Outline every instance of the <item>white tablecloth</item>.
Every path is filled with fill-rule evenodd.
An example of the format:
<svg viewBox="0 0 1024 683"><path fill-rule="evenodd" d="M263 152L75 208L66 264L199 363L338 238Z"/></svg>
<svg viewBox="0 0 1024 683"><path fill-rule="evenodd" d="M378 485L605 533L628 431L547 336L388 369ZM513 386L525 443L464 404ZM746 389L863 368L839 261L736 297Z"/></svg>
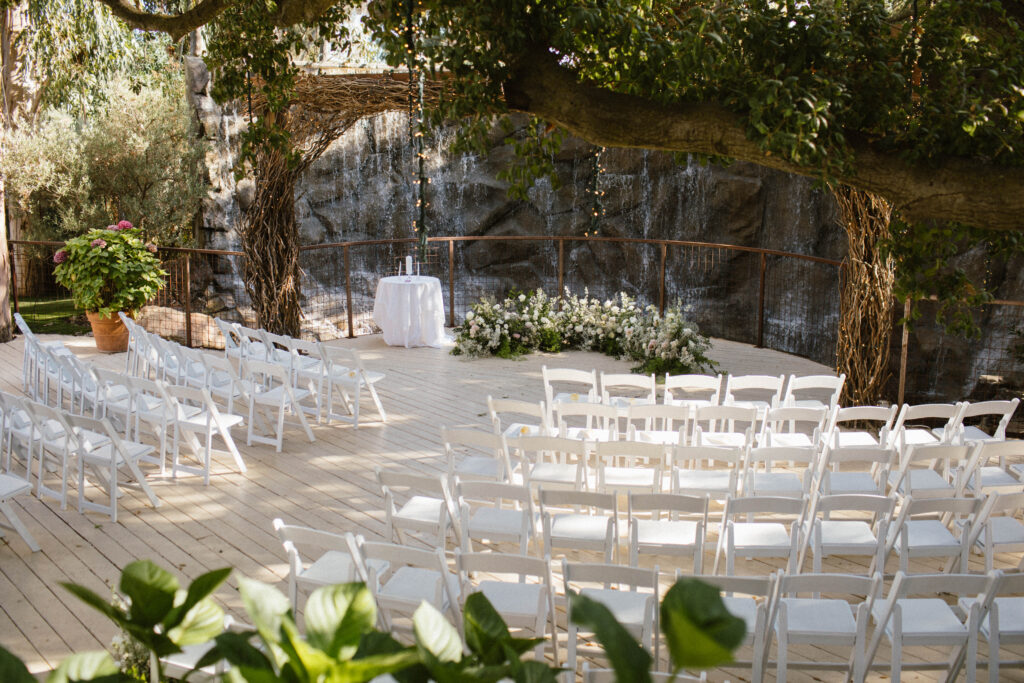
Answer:
<svg viewBox="0 0 1024 683"><path fill-rule="evenodd" d="M383 332L385 342L389 345L411 347L422 346L441 347L446 338L444 328L444 310L441 286L438 278L425 276L401 276L383 277L378 284L375 296L373 318Z"/></svg>

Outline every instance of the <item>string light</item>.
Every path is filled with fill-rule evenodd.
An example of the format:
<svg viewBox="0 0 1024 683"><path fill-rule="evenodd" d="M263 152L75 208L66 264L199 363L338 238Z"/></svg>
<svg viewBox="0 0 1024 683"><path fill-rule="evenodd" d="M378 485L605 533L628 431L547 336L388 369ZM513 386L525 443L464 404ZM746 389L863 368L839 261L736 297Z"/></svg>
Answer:
<svg viewBox="0 0 1024 683"><path fill-rule="evenodd" d="M605 151L605 147L596 147L592 157L593 171L591 178L587 185L586 192L591 197L590 217L587 228L584 232L584 236L595 236L599 234L601 222L605 215L603 200L605 193L601 186L600 180L605 170L602 160L602 156Z"/></svg>
<svg viewBox="0 0 1024 683"><path fill-rule="evenodd" d="M423 105L424 97L424 74L417 62L416 39L420 29L414 21L413 0L405 0L405 29L407 74L409 87L408 100L409 132L417 160L414 171L413 184L416 189L416 198L412 225L413 231L418 237L419 260L425 261L427 254L427 235L426 214L427 204L425 190L430 178L426 178L425 161L425 121ZM422 7L422 2L417 3Z"/></svg>

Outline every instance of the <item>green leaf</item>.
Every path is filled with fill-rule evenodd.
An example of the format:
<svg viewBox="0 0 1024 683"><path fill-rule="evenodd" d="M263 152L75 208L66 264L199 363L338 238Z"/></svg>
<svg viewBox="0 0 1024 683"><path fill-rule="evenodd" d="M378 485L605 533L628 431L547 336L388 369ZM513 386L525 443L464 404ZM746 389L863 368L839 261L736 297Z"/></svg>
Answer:
<svg viewBox="0 0 1024 683"><path fill-rule="evenodd" d="M502 649L502 642L510 640L510 635L507 625L482 592L474 592L467 597L464 610L464 627L466 643L470 650L481 658L485 664L497 664L504 660L504 653Z"/></svg>
<svg viewBox="0 0 1024 683"><path fill-rule="evenodd" d="M732 653L743 641L746 630L745 621L729 613L717 588L696 579L680 579L666 593L661 606L661 625L676 671L680 669L706 669L716 667L732 661Z"/></svg>
<svg viewBox="0 0 1024 683"><path fill-rule="evenodd" d="M376 604L368 588L363 583L350 583L319 588L309 597L304 610L305 625L309 642L333 657L349 660L356 651L362 635L372 629L376 620Z"/></svg>
<svg viewBox="0 0 1024 683"><path fill-rule="evenodd" d="M220 634L215 639L214 646L202 657L196 665L197 669L214 664L222 659L228 661L232 666L243 667L252 670L265 669L273 673L273 665L264 653L249 641L255 633L243 634L228 631Z"/></svg>
<svg viewBox="0 0 1024 683"><path fill-rule="evenodd" d="M47 683L73 683L79 681L95 681L101 683L117 683L120 679L120 671L109 653L102 651L94 651L75 654L64 660L47 678Z"/></svg>
<svg viewBox="0 0 1024 683"><path fill-rule="evenodd" d="M92 607L106 616L119 625L123 625L126 621L126 615L118 609L114 607L107 601L91 590L85 587L74 583L62 582L60 585L77 597L86 604Z"/></svg>
<svg viewBox="0 0 1024 683"><path fill-rule="evenodd" d="M17 656L0 646L0 681L7 683L36 683L36 678L32 676L25 665Z"/></svg>
<svg viewBox="0 0 1024 683"><path fill-rule="evenodd" d="M461 661L462 655L462 644L458 632L436 608L425 601L415 611L413 617L413 625L417 644L431 654L441 663Z"/></svg>
<svg viewBox="0 0 1024 683"><path fill-rule="evenodd" d="M353 660L336 662L331 676L328 680L334 683L361 683L385 674L392 674L420 663L419 653L413 647L396 653L375 655Z"/></svg>
<svg viewBox="0 0 1024 683"><path fill-rule="evenodd" d="M171 610L163 621L164 628L168 631L178 625L188 612L197 604L216 590L227 578L231 572L231 568L223 568L209 572L198 577L190 584L184 601Z"/></svg>
<svg viewBox="0 0 1024 683"><path fill-rule="evenodd" d="M290 615L290 602L281 592L270 586L241 576L239 580L239 590L247 612L263 638L269 642L279 642L282 620Z"/></svg>
<svg viewBox="0 0 1024 683"><path fill-rule="evenodd" d="M141 560L130 563L122 572L120 582L120 590L131 599L130 614L132 621L141 626L151 627L163 621L174 605L175 596L180 584L173 574L159 567L149 560Z"/></svg>
<svg viewBox="0 0 1024 683"><path fill-rule="evenodd" d="M190 609L178 625L168 631L167 636L175 643L180 646L203 643L210 641L222 632L224 621L224 612L212 599L204 599Z"/></svg>
<svg viewBox="0 0 1024 683"><path fill-rule="evenodd" d="M620 683L651 683L649 671L652 663L652 657L616 619L606 606L581 594L570 593L572 622L591 630L602 645L616 675L616 680Z"/></svg>
<svg viewBox="0 0 1024 683"><path fill-rule="evenodd" d="M416 653L417 665L406 667L400 670L391 672L394 677L401 683L427 683L430 679L429 673L420 661L419 652L416 648L408 648L404 646L389 634L376 631L371 631L363 634L357 651L352 660L356 660L376 655L393 654L410 649Z"/></svg>

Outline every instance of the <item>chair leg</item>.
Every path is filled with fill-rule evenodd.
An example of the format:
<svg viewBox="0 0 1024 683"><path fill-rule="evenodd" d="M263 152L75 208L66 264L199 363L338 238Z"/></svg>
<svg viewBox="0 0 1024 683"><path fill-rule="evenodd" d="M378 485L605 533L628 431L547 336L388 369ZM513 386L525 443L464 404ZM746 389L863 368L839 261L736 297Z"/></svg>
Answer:
<svg viewBox="0 0 1024 683"><path fill-rule="evenodd" d="M33 552L38 552L40 547L27 528L20 519L15 512L8 500L0 501L0 510L7 519L10 525L22 538Z"/></svg>
<svg viewBox="0 0 1024 683"><path fill-rule="evenodd" d="M373 384L368 384L368 388L372 398L381 417L381 422L386 422L387 418L382 403L376 390Z"/></svg>

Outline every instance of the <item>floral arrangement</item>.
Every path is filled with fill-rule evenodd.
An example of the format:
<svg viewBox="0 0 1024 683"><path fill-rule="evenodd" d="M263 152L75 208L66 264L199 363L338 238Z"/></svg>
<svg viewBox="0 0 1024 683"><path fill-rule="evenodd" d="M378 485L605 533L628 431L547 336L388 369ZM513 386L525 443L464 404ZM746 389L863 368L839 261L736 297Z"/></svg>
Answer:
<svg viewBox="0 0 1024 683"><path fill-rule="evenodd" d="M642 307L624 292L606 301L590 297L586 290L581 298L566 291L557 311L551 298L539 289L531 293L514 292L502 302L484 299L472 306L463 323L456 328L456 344L452 354L473 356L492 355L508 358L538 350L552 352L567 349L591 350L622 358L628 358L638 363L634 370L638 372L679 374L713 369L716 365L706 355L710 347L709 339L699 334L697 326L684 318L678 305L660 315L654 306Z"/></svg>
<svg viewBox="0 0 1024 683"><path fill-rule="evenodd" d="M135 311L155 296L165 283L166 273L156 255L157 247L151 243L143 243L141 231L123 219L118 224L92 230L85 234L69 240L52 257L57 265L54 272L57 282L70 290L76 307L108 317L120 311Z"/></svg>

